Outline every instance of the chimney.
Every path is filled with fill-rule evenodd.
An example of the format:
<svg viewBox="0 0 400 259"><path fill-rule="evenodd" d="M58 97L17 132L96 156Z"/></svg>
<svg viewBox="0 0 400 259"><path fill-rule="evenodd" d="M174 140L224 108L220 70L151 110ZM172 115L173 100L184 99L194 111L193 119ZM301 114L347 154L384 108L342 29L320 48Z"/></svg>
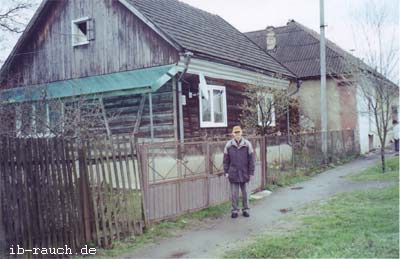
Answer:
<svg viewBox="0 0 400 259"><path fill-rule="evenodd" d="M276 48L276 38L273 26L268 26L266 29L266 49L268 50L272 50Z"/></svg>

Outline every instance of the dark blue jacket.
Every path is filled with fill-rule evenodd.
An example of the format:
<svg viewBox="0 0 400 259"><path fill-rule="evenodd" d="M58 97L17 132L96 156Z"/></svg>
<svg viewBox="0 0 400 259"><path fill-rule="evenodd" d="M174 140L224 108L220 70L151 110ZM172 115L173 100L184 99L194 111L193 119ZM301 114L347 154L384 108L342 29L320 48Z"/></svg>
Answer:
<svg viewBox="0 0 400 259"><path fill-rule="evenodd" d="M242 138L239 144L233 139L227 142L224 151L224 157L223 161L225 174L228 174L229 180L231 182L239 183L248 182L250 179L250 175L254 175L255 165L255 157L253 148L250 142L246 139Z"/></svg>

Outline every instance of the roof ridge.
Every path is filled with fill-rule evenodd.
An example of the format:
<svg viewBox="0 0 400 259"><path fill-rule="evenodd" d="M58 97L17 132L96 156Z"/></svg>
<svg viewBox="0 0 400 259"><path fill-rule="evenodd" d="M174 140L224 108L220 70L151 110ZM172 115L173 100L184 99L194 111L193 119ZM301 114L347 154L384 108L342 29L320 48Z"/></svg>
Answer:
<svg viewBox="0 0 400 259"><path fill-rule="evenodd" d="M250 42L259 50L264 53L271 58L281 66L284 68L294 76L296 77L298 76L294 73L287 67L280 62L274 57L266 51L263 49L257 44L250 39L246 34L241 32L232 25L226 21L221 17L218 15L217 15L220 19L231 27L233 28L237 31L242 35Z"/></svg>
<svg viewBox="0 0 400 259"><path fill-rule="evenodd" d="M261 32L265 32L267 27L273 27L275 29L280 29L288 27L287 25L278 26L276 27L272 25L267 25L265 29L251 31L243 32L243 34L254 33Z"/></svg>
<svg viewBox="0 0 400 259"><path fill-rule="evenodd" d="M190 9L194 9L205 13L210 15L217 16L219 15L215 14L212 13L199 8L188 4L188 3L183 2L180 0L171 0L173 1L180 2L182 4L187 5L185 6L192 8Z"/></svg>
<svg viewBox="0 0 400 259"><path fill-rule="evenodd" d="M263 29L254 31L243 32L243 34L252 33L263 32L267 29Z"/></svg>

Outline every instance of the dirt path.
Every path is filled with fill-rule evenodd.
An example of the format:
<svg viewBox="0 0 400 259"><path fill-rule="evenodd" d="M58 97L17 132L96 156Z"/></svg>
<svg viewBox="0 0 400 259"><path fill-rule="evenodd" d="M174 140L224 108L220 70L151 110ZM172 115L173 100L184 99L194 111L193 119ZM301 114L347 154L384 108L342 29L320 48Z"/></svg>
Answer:
<svg viewBox="0 0 400 259"><path fill-rule="evenodd" d="M231 219L229 214L222 218L210 221L209 227L188 231L177 237L167 239L163 240L156 244L150 244L132 253L121 255L120 258L212 258L221 257L224 252L236 243L245 241L250 236L268 231L268 228L284 216L313 201L325 199L338 193L343 192L373 188L382 188L393 184L393 182L355 182L344 179L344 176L358 172L373 165L378 162L378 158L375 156L368 158L361 158L345 165L329 170L305 182L300 183L293 186L278 189L265 199L252 206L250 218L239 217L238 219ZM283 214L280 209L288 209L288 213ZM291 189L294 187L303 187L296 189Z"/></svg>

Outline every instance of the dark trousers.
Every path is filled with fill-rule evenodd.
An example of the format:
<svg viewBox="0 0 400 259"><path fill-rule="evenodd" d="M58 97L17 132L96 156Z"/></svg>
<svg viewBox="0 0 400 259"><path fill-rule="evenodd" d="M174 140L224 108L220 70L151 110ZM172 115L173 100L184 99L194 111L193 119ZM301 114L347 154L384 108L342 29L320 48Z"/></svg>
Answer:
<svg viewBox="0 0 400 259"><path fill-rule="evenodd" d="M242 194L242 210L244 211L249 209L249 205L248 188L248 183L230 183L231 195L232 208L232 212L237 213L239 212L238 204L239 202L239 190L241 190Z"/></svg>
<svg viewBox="0 0 400 259"><path fill-rule="evenodd" d="M397 139L394 140L395 151L398 152L399 152L399 139L395 140Z"/></svg>

